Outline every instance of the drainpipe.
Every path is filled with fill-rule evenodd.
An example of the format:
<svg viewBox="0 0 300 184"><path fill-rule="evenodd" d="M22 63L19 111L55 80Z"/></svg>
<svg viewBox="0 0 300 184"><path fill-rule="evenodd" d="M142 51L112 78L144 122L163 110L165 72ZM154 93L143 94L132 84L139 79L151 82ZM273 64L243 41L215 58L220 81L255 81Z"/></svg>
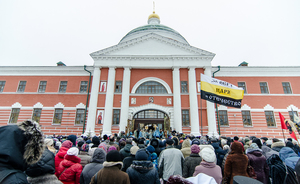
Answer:
<svg viewBox="0 0 300 184"><path fill-rule="evenodd" d="M88 87L87 92L88 90L86 104L85 110L84 117L83 129L82 134L84 134L86 121L86 114L88 105L89 97L90 86L91 76L91 72L86 69L86 65L84 65L84 70L88 72L89 74L89 78Z"/></svg>
<svg viewBox="0 0 300 184"><path fill-rule="evenodd" d="M218 127L218 131L219 135L221 135L220 132L220 124L219 120L218 107L216 103L215 104L215 105L217 116ZM220 66L218 66L218 70L214 72L213 73L213 79L215 74L216 73L220 71Z"/></svg>

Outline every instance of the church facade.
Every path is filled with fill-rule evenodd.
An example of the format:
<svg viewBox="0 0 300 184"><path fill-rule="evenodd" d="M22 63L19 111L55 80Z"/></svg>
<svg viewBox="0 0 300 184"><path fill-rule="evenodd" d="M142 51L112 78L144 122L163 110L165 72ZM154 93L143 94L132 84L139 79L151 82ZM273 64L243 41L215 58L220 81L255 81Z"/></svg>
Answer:
<svg viewBox="0 0 300 184"><path fill-rule="evenodd" d="M134 129L165 129L167 119L171 128L177 131L197 136L202 135L216 136L220 135L235 136L253 135L271 137L282 137L281 127L278 112L282 113L288 119L294 112L298 113L300 102L299 67L253 67L245 66L227 67L223 66L215 67L210 64L216 54L192 46L176 31L160 23L160 17L154 13L148 17L148 24L134 29L125 35L117 45L94 52L90 54L94 61L94 65L85 67L75 66L37 67L0 67L0 126L6 125L33 118L40 123L45 134L67 135L72 134L80 135L84 133L88 135L111 134L126 130L129 126ZM200 99L201 74L212 76L231 83L244 89L244 97L241 110L218 105L217 110L214 104Z"/></svg>

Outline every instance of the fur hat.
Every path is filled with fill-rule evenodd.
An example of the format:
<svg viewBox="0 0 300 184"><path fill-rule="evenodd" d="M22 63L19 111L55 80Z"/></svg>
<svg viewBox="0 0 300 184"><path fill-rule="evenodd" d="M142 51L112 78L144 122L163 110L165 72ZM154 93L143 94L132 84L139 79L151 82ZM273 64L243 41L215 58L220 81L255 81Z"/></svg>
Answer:
<svg viewBox="0 0 300 184"><path fill-rule="evenodd" d="M43 140L45 141L44 142L46 146L53 146L53 141L54 143L53 139L47 138Z"/></svg>
<svg viewBox="0 0 300 184"><path fill-rule="evenodd" d="M61 146L62 147L71 148L73 144L71 141L67 140L63 142Z"/></svg>
<svg viewBox="0 0 300 184"><path fill-rule="evenodd" d="M216 158L215 152L211 149L209 148L203 148L200 153L200 155L204 161L205 160L207 162L215 162Z"/></svg>
<svg viewBox="0 0 300 184"><path fill-rule="evenodd" d="M110 146L107 152L109 152L113 150L117 150L115 146Z"/></svg>
<svg viewBox="0 0 300 184"><path fill-rule="evenodd" d="M147 160L149 156L149 152L145 149L140 149L136 152L135 159L138 160Z"/></svg>
<svg viewBox="0 0 300 184"><path fill-rule="evenodd" d="M78 156L78 152L79 152L78 148L74 147L70 148L67 152L67 155L74 156Z"/></svg>
<svg viewBox="0 0 300 184"><path fill-rule="evenodd" d="M122 160L120 154L117 150L112 150L108 152L106 156L106 161L109 162L121 162Z"/></svg>
<svg viewBox="0 0 300 184"><path fill-rule="evenodd" d="M200 148L199 145L193 144L191 147L191 153L199 154L198 153L200 152Z"/></svg>
<svg viewBox="0 0 300 184"><path fill-rule="evenodd" d="M136 153L139 149L139 147L137 146L132 146L130 149L130 153L131 155L135 155Z"/></svg>

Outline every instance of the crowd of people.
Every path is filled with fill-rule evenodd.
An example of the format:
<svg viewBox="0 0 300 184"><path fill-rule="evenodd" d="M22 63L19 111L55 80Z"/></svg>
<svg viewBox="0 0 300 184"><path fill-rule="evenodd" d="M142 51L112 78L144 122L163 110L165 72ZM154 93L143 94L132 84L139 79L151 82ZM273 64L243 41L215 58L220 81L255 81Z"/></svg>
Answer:
<svg viewBox="0 0 300 184"><path fill-rule="evenodd" d="M45 137L38 123L28 120L14 125L0 127L0 183L6 184L10 183L53 184L104 184L114 183L119 184L147 184L176 183L193 184L191 183L228 184L235 183L235 176L240 176L266 184L297 184L300 180L300 149L297 141L290 138L285 141L273 138L249 136L243 137L234 136L233 138L221 136L217 137L210 137L206 136L196 137L173 131L165 136L158 134L144 137L136 133L127 136L122 132L118 134L91 137L71 135L65 136L49 136Z"/></svg>

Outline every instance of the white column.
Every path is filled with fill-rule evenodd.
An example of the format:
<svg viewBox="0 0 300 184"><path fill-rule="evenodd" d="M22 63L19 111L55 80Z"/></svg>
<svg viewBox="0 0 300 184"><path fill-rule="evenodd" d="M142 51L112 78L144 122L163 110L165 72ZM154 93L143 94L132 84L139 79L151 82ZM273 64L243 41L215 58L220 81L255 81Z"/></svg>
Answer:
<svg viewBox="0 0 300 184"><path fill-rule="evenodd" d="M93 136L95 135L95 126L96 116L98 97L98 93L100 82L100 76L101 72L99 67L95 67L94 70L93 76L92 85L90 96L90 100L89 102L87 124L86 123L85 133L83 134Z"/></svg>
<svg viewBox="0 0 300 184"><path fill-rule="evenodd" d="M188 78L189 76L189 92L190 110L190 116L191 130L191 134L193 134L195 136L200 136L199 125L199 121L198 104L197 93L196 82L195 67L189 67Z"/></svg>
<svg viewBox="0 0 300 184"><path fill-rule="evenodd" d="M173 76L173 106L174 110L173 114L174 120L174 125L173 125L177 132L182 132L182 126L181 105L180 80L180 73L179 68L173 68L172 74Z"/></svg>
<svg viewBox="0 0 300 184"><path fill-rule="evenodd" d="M120 125L120 131L125 131L125 127L127 126L128 116L129 106L129 102L130 86L130 82L131 72L129 67L124 67L122 87L122 91L121 108Z"/></svg>
<svg viewBox="0 0 300 184"><path fill-rule="evenodd" d="M104 120L103 129L103 133L101 134L105 135L103 134L111 135L111 131L113 111L113 101L114 95L115 77L115 67L110 67L109 69L108 76L107 87L105 103Z"/></svg>
<svg viewBox="0 0 300 184"><path fill-rule="evenodd" d="M214 136L218 137L218 131L217 133L216 123L215 108L215 104L211 102L207 101L206 100L207 108L207 112L208 128L208 136ZM209 66L210 67L205 67L205 69L204 74L210 77L211 77L211 67Z"/></svg>

